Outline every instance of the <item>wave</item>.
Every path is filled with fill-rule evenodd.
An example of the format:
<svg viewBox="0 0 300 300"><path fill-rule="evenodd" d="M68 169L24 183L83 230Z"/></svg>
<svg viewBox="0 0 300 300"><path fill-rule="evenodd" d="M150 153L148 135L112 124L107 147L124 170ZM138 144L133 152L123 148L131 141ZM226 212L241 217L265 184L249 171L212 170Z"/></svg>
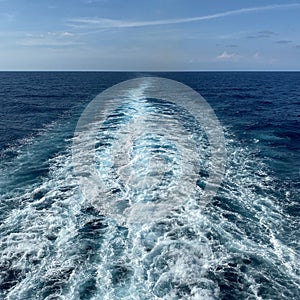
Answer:
<svg viewBox="0 0 300 300"><path fill-rule="evenodd" d="M215 198L203 207L199 201L207 179L210 153L207 137L192 117L172 104L155 99L147 99L135 93L125 104L108 116L97 136L96 151L98 175L107 183L111 190L109 201L121 198L120 210L133 201L154 202L168 197L164 192L179 189L184 200L182 204L151 222L139 223L123 223L111 216L103 214L82 196L73 172L72 143L69 132L62 130L67 123L61 123L61 130L50 131L18 149L18 156L1 165L1 266L0 297L11 299L224 299L291 299L299 294L299 253L297 249L297 218L286 213L281 202L289 201L288 196L278 189L277 179L271 176L268 168L250 149L243 147L229 129L225 129L227 157L227 166L223 182ZM49 156L47 147L59 141L60 147ZM184 180L180 177L187 173L190 178L199 177L195 184ZM111 152L117 153L130 155L112 161ZM164 126L156 126L162 121L172 127L171 131ZM35 158L38 162L29 169ZM192 145L195 152L187 152ZM31 178L24 178L24 172Z"/></svg>

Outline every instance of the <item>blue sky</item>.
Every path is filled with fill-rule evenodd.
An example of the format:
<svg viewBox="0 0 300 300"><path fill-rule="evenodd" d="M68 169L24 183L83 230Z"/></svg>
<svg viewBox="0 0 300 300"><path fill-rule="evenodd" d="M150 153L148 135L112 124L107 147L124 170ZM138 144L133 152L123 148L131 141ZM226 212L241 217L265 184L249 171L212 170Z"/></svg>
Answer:
<svg viewBox="0 0 300 300"><path fill-rule="evenodd" d="M300 70L300 2L284 0L276 1L254 0L250 1L216 0L90 0L0 0L0 70L200 70Z"/></svg>

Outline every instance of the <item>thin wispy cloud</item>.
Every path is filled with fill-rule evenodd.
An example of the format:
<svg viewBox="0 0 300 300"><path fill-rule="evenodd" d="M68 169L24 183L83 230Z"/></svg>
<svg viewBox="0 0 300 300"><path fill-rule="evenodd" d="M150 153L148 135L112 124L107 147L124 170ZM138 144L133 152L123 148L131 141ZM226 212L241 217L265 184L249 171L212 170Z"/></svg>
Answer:
<svg viewBox="0 0 300 300"><path fill-rule="evenodd" d="M20 39L17 43L18 45L23 46L37 46L41 47L46 46L56 47L69 46L77 44L78 42L73 39L72 39L75 35L72 33L66 31L64 32L51 32L36 34L27 33L24 38Z"/></svg>
<svg viewBox="0 0 300 300"><path fill-rule="evenodd" d="M84 0L83 3L88 4L101 3L109 1L107 0Z"/></svg>
<svg viewBox="0 0 300 300"><path fill-rule="evenodd" d="M6 22L13 22L15 19L15 15L11 13L1 13L0 16L3 22L3 20Z"/></svg>
<svg viewBox="0 0 300 300"><path fill-rule="evenodd" d="M255 7L245 8L234 10L227 11L219 13L196 17L189 18L171 19L160 20L152 21L131 21L121 20L102 18L74 18L68 20L70 26L81 28L91 27L106 28L118 28L139 27L165 25L177 24L194 22L207 20L249 13L279 9L284 9L300 7L300 3L293 3L291 4L278 4L266 6Z"/></svg>
<svg viewBox="0 0 300 300"><path fill-rule="evenodd" d="M230 48L237 48L240 46L236 44L227 44L229 45L225 45L225 47Z"/></svg>
<svg viewBox="0 0 300 300"><path fill-rule="evenodd" d="M293 42L290 40L280 40L275 42L278 44L288 44Z"/></svg>
<svg viewBox="0 0 300 300"><path fill-rule="evenodd" d="M257 33L261 36L266 37L270 37L275 35L277 34L273 31L267 30L262 30L264 31L260 31Z"/></svg>
<svg viewBox="0 0 300 300"><path fill-rule="evenodd" d="M247 38L251 39L262 38L269 38L277 35L274 31L266 30L262 31L260 31L253 35L248 36Z"/></svg>
<svg viewBox="0 0 300 300"><path fill-rule="evenodd" d="M248 29L247 31L243 30L244 31L232 32L225 34L219 35L218 34L217 39L224 40L238 40L245 36L246 34L250 34L249 33Z"/></svg>

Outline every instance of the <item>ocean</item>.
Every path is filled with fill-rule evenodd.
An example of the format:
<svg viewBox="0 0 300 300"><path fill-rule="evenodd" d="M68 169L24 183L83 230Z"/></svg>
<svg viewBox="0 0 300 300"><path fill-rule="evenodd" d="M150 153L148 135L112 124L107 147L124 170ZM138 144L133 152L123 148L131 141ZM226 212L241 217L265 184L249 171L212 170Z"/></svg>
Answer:
<svg viewBox="0 0 300 300"><path fill-rule="evenodd" d="M300 72L162 72L158 73L118 72L0 72L0 299L108 299L300 299L300 249L299 245L300 205ZM102 122L96 126L93 162L96 174L107 188L95 197L99 206L89 199L89 187L84 194L74 170L74 145L79 121L89 103L102 92L123 81L141 78L146 87L150 86L153 78L164 78L184 84L200 94L214 112L223 133L226 152L225 168L220 183L213 196L203 205L201 201L212 167L210 163L213 154L209 135L197 120L196 110L185 111L185 95L170 91L169 101L147 96L142 89L128 88L128 94L117 108L108 113L104 104ZM158 206L168 201L168 209L156 215L142 210L140 214L133 212L134 222L127 222L125 209L135 204Z"/></svg>

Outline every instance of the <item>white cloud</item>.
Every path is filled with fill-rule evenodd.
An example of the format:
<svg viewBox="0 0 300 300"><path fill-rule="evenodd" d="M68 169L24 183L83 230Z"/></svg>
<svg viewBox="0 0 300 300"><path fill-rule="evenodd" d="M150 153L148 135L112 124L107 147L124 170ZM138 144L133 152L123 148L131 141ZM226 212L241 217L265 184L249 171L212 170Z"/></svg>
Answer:
<svg viewBox="0 0 300 300"><path fill-rule="evenodd" d="M103 28L116 28L139 27L161 25L176 24L193 22L200 21L225 17L247 13L270 10L287 8L300 7L300 3L294 3L292 4L277 4L273 5L256 7L239 9L203 16L189 18L173 19L169 19L153 21L131 21L121 20L102 18L76 18L68 20L69 21L69 25L78 28L88 28L92 27Z"/></svg>
<svg viewBox="0 0 300 300"><path fill-rule="evenodd" d="M216 57L219 60L229 60L238 58L238 55L234 53L227 53L225 50L224 52Z"/></svg>
<svg viewBox="0 0 300 300"><path fill-rule="evenodd" d="M72 33L68 32L65 32L61 33L61 36L64 37L71 37L76 36Z"/></svg>
<svg viewBox="0 0 300 300"><path fill-rule="evenodd" d="M261 56L259 52L256 52L253 56L254 59L257 60L261 59Z"/></svg>

